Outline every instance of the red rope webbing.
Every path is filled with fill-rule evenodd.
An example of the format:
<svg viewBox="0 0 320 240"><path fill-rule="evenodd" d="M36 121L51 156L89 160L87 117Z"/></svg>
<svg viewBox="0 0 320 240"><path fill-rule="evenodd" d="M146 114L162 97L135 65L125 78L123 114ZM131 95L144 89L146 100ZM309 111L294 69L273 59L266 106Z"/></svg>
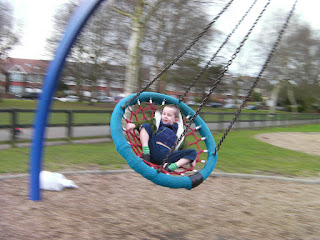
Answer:
<svg viewBox="0 0 320 240"><path fill-rule="evenodd" d="M147 105L146 107L142 107L140 103L138 101L138 109L134 112L130 107L130 117L129 119L125 119L127 123L132 123L134 118L135 120L133 121L139 121L143 120L150 119L153 117L155 112L158 108L153 105L151 101ZM140 140L138 131L134 130L135 131L131 131L125 130L129 144L130 144L135 154L140 157L142 156L142 148ZM196 145L197 150L197 154L196 161L200 163L200 154L204 152L199 145L201 138L197 137L196 133L194 133L198 130L191 127L190 126L189 131L185 137L186 143L187 141L188 146ZM188 167L183 166L177 171L172 172L169 174L174 174L179 175L183 174L186 172L193 171L193 167L192 166ZM155 168L156 169L160 169L164 173L168 173L168 172L161 168L161 166L148 162L144 161L145 163L151 167ZM192 137L196 140L195 141L191 143L186 139L190 136L194 136ZM151 111L151 116L148 117L146 114L147 111ZM184 121L184 125L187 126L186 122L186 118ZM139 113L143 116L139 119Z"/></svg>
<svg viewBox="0 0 320 240"><path fill-rule="evenodd" d="M130 122L132 122L132 118L135 117L135 121L137 121L151 119L154 115L154 114L157 109L150 100L149 106L148 104L147 107L143 108L140 103L139 101L138 104L138 109L135 111L134 112L131 108L130 111L131 111ZM145 113L148 109L149 110L151 109L152 112L150 117L147 117ZM141 112L143 116L140 120L139 120L138 115Z"/></svg>
<svg viewBox="0 0 320 240"><path fill-rule="evenodd" d="M141 156L141 143L139 137L138 137L139 135L135 133L135 130L134 132L130 131L127 131L126 129L126 135L127 133L128 140L133 150L136 155Z"/></svg>

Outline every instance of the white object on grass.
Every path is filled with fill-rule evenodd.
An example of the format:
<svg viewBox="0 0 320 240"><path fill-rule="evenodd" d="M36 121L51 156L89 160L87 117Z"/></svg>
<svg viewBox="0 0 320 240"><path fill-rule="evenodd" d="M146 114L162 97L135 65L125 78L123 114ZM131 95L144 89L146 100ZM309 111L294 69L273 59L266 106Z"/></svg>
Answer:
<svg viewBox="0 0 320 240"><path fill-rule="evenodd" d="M65 188L78 188L72 180L67 180L63 174L46 171L41 171L40 176L40 188L43 190L62 191Z"/></svg>

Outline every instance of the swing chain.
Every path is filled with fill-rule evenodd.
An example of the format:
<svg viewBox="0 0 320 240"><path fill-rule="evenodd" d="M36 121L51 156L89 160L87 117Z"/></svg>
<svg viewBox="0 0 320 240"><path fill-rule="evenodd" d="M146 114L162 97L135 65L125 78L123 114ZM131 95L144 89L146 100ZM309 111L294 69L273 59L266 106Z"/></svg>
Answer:
<svg viewBox="0 0 320 240"><path fill-rule="evenodd" d="M235 32L246 17L253 7L256 4L257 0L255 0L244 15L242 17L232 31L226 38L219 48L214 54L212 58L208 61L206 65L198 74L189 87L179 99L179 102L182 102L186 96L198 81L214 60L218 54L229 40L231 37Z"/></svg>
<svg viewBox="0 0 320 240"><path fill-rule="evenodd" d="M212 26L218 19L228 8L232 3L235 0L230 0L224 7L210 23L204 28L202 32L199 33L197 37L196 36L192 42L183 50L163 69L159 72L155 78L151 81L139 92L135 94L132 98L128 100L122 108L123 110L130 105L131 105L134 100L139 97L141 93L145 91L156 81L180 59L186 52L192 48L195 43L199 41L199 40Z"/></svg>
<svg viewBox="0 0 320 240"><path fill-rule="evenodd" d="M232 64L234 59L235 59L247 40L255 27L270 3L270 0L269 0L267 4L265 5L263 9L260 13L258 17L255 21L246 35L234 53L229 60L227 64L223 69L223 70L218 77L216 81L213 85L209 92L205 97L197 110L195 115L193 116L190 122L190 126L192 123L191 121L194 120L197 115L199 114L203 107L207 102L209 98L212 94L214 90L221 81L225 74L228 70L230 65Z"/></svg>
<svg viewBox="0 0 320 240"><path fill-rule="evenodd" d="M251 87L247 94L246 98L245 99L240 106L231 122L230 123L223 136L216 147L214 152L213 155L217 155L216 154L219 150L221 146L221 145L229 132L239 116L243 108L249 99L250 96L256 86L261 78L262 75L274 54L280 43L283 35L285 31L288 26L290 19L294 11L296 4L298 0L296 0L290 12L287 17L285 22L282 27L274 44L269 54L267 59L262 68Z"/></svg>
<svg viewBox="0 0 320 240"><path fill-rule="evenodd" d="M173 146L170 151L167 155L163 162L162 167L162 169L164 165L168 160L170 156L173 152L174 150L185 135L187 131L190 127L193 122L207 102L209 98L212 94L214 90L221 81L225 74L228 70L230 65L232 64L234 59L235 59L247 40L251 34L253 30L259 21L269 5L271 0L268 0L267 4L266 4L253 24L236 50L229 60L227 64L222 71L211 89L210 89L208 94L207 94L198 108L195 114L194 114L185 128L183 132ZM218 151L216 147L214 154Z"/></svg>

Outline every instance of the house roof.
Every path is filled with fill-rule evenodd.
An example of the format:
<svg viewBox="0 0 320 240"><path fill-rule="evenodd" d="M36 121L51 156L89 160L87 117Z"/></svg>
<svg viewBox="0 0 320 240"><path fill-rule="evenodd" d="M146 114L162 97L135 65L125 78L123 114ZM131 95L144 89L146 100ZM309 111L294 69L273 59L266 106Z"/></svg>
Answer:
<svg viewBox="0 0 320 240"><path fill-rule="evenodd" d="M20 72L40 74L45 74L47 70L48 64L49 66L49 61L45 60L35 60L29 59L11 58L7 58L6 60L2 62L3 66L3 71L6 72L18 71Z"/></svg>

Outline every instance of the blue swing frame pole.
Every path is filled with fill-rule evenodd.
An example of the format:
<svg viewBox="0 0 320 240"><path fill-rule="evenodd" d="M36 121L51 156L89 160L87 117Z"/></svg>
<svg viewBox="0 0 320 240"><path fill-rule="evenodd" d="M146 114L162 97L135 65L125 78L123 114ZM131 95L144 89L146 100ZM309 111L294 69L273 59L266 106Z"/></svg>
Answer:
<svg viewBox="0 0 320 240"><path fill-rule="evenodd" d="M77 37L90 17L104 0L83 0L71 18L68 25L64 36L58 48L54 59L49 66L45 80L43 90L39 100L34 125L34 133L30 158L30 199L36 201L41 200L40 181L40 174L42 167L43 146L44 136L51 104L53 97L58 85L60 76L66 59Z"/></svg>

